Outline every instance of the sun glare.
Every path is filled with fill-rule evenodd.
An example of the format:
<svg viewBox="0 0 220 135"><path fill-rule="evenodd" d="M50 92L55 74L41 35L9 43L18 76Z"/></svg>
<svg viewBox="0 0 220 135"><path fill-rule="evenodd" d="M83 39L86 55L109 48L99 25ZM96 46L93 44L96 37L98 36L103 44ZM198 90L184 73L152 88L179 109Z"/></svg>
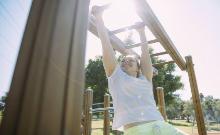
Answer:
<svg viewBox="0 0 220 135"><path fill-rule="evenodd" d="M129 0L113 0L110 7L105 11L104 16L105 24L108 28L112 30L117 29L121 27L131 25L135 23L136 22L140 21L140 19L136 14L134 7L134 4Z"/></svg>

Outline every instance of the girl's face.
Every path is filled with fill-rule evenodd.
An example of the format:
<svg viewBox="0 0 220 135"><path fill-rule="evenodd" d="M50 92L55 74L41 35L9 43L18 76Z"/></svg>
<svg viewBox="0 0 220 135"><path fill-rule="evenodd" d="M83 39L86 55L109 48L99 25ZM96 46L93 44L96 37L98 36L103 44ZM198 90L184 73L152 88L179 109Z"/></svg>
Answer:
<svg viewBox="0 0 220 135"><path fill-rule="evenodd" d="M136 58L135 58L131 56L127 56L123 58L121 62L121 66L123 70L124 71L129 74L131 73L138 72L139 68L138 69L138 64Z"/></svg>

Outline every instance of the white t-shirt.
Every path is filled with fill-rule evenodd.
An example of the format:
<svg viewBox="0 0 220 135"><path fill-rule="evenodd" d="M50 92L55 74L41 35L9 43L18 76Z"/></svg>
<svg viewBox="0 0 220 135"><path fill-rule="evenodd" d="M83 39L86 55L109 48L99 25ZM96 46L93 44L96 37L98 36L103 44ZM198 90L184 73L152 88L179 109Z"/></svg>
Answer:
<svg viewBox="0 0 220 135"><path fill-rule="evenodd" d="M147 80L143 75L138 78L133 77L124 72L118 64L116 68L116 69L110 77L108 77L108 82L110 94L111 94L113 99L114 115L112 129L115 130L122 130L124 125L131 123L145 121L159 120L163 120L163 118L159 111L157 110L156 105L154 98L153 93L152 83Z"/></svg>

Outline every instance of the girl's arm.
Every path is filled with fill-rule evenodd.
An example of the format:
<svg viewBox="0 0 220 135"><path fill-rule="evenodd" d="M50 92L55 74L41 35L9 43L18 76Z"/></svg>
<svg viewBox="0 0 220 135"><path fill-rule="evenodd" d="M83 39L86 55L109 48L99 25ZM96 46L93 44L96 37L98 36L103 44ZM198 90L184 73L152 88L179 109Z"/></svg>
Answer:
<svg viewBox="0 0 220 135"><path fill-rule="evenodd" d="M104 25L104 23L102 17L102 11L101 7L94 6L92 10L93 13L96 18L96 26L98 34L102 44L103 61L103 63L106 74L108 77L111 76L111 75L116 67L117 63L117 61L115 57L115 53L112 46L110 42L109 36Z"/></svg>
<svg viewBox="0 0 220 135"><path fill-rule="evenodd" d="M141 48L141 55L140 62L142 74L151 82L152 82L153 72L152 64L151 59L149 52L149 49L145 33L144 28L139 29L137 30L139 33L141 42L146 42L146 44L142 45Z"/></svg>

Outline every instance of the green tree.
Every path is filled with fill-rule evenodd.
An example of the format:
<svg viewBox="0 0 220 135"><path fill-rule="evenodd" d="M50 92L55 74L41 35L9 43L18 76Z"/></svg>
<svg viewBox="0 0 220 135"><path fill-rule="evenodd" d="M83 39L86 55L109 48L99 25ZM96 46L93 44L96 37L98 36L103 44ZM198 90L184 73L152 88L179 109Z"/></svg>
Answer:
<svg viewBox="0 0 220 135"><path fill-rule="evenodd" d="M176 68L175 64L167 64L167 65L156 67L158 71L158 75L157 75L153 78L153 82L154 90L155 99L157 99L156 96L156 91L155 93L157 87L163 87L164 89L164 96L166 104L167 105L169 105L175 102L175 100L173 100L179 96L176 94L174 94L176 91L182 89L184 85L183 84L181 81L181 77L177 75L174 74L175 68ZM157 63L161 63L165 61L157 58L152 58L152 62L153 64Z"/></svg>
<svg viewBox="0 0 220 135"><path fill-rule="evenodd" d="M184 109L184 102L178 97L176 98L175 99L172 104L171 104L167 106L166 107L166 111L168 119L172 119L177 118L181 119L180 118L182 119L183 115L182 117Z"/></svg>
<svg viewBox="0 0 220 135"><path fill-rule="evenodd" d="M192 100L189 100L185 102L184 105L184 111L183 112L187 119L187 122L190 122L190 117L191 117L195 118L194 107L193 102L192 104Z"/></svg>
<svg viewBox="0 0 220 135"><path fill-rule="evenodd" d="M202 104L204 115L207 121L208 120L211 120L218 121L219 123L220 119L220 99L214 99L213 96L206 96L202 102Z"/></svg>
<svg viewBox="0 0 220 135"><path fill-rule="evenodd" d="M106 76L103 65L102 58L97 56L95 60L89 60L88 66L87 64L85 71L86 75L86 80L85 84L86 88L90 87L93 91L93 102L95 103L99 102L103 102L104 98L104 94L108 92L107 91L108 85Z"/></svg>
<svg viewBox="0 0 220 135"><path fill-rule="evenodd" d="M2 111L3 112L5 108L6 99L8 94L7 92L5 95L0 98L0 111Z"/></svg>
<svg viewBox="0 0 220 135"><path fill-rule="evenodd" d="M216 99L215 102L214 111L215 109L215 118L219 124L220 122L220 99Z"/></svg>

